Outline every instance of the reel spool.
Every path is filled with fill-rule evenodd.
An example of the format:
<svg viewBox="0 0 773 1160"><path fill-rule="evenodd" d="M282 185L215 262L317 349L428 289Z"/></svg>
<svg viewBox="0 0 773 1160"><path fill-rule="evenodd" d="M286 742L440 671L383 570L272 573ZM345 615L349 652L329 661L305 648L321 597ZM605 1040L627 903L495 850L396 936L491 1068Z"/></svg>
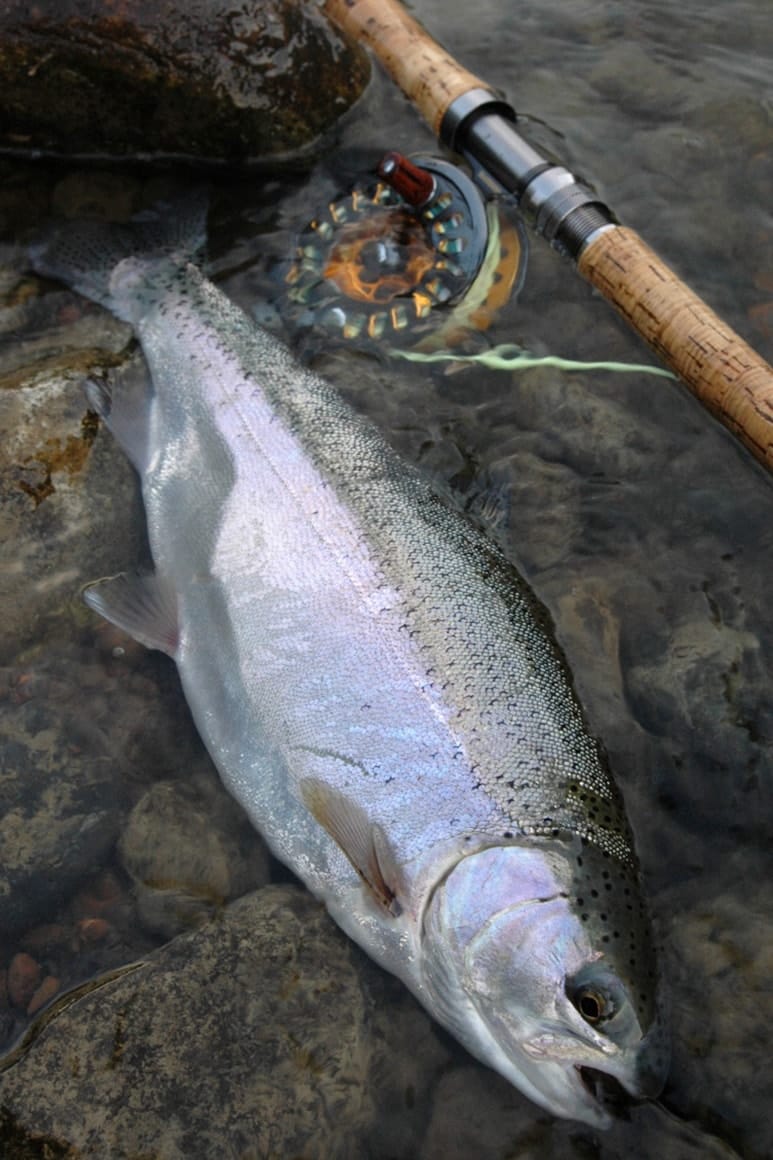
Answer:
<svg viewBox="0 0 773 1160"><path fill-rule="evenodd" d="M423 156L410 159L391 151L378 164L378 184L354 188L349 195L331 202L323 213L311 221L299 239L296 254L286 276L286 316L296 328L316 327L331 336L361 345L436 346L458 342L465 333L487 327L494 313L520 289L525 272L527 242L523 227L501 216L494 204L486 204L476 185L458 168L442 160Z"/></svg>

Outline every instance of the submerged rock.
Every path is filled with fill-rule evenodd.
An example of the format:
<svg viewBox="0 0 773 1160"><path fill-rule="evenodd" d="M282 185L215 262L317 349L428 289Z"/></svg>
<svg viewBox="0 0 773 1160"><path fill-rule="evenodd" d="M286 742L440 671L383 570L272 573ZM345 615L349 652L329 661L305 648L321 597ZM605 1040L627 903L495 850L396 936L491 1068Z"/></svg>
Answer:
<svg viewBox="0 0 773 1160"><path fill-rule="evenodd" d="M139 550L142 527L138 528L136 484L130 466L112 438L105 437L79 386L91 367L111 365L125 357L129 330L100 310L86 307L74 295L57 290L42 294L34 282L25 278L23 254L0 253L0 279L7 289L0 299L0 427L5 434L0 449L0 538L8 547L0 569L0 605L13 610L0 633L0 664L15 664L21 651L48 638L54 624L68 622L67 638L71 640L80 586L95 575L116 571L128 552Z"/></svg>
<svg viewBox="0 0 773 1160"><path fill-rule="evenodd" d="M10 932L48 913L115 844L125 806L125 793L113 770L113 759L106 742L101 746L93 729L86 744L83 739L84 726L69 709L35 698L19 705L11 699L0 705L0 730L4 738L0 777L0 929L4 941Z"/></svg>
<svg viewBox="0 0 773 1160"><path fill-rule="evenodd" d="M71 156L148 157L186 157L237 162L273 157L307 147L358 97L368 79L369 66L364 51L343 39L314 4L288 0L265 0L246 6L223 0L176 0L160 5L143 0L40 0L32 6L24 0L10 0L0 11L0 148Z"/></svg>
<svg viewBox="0 0 773 1160"><path fill-rule="evenodd" d="M415 1111L405 1107L403 1087L412 1084L414 1109L424 1106L426 1087L447 1057L428 1030L430 1022L394 980L389 980L345 939L312 896L292 886L273 886L241 898L203 929L180 936L136 966L47 1017L28 1047L0 1077L0 1154L23 1157L25 1143L45 1141L51 1155L120 1159L142 1155L174 1160L209 1160L213 1156L327 1158L415 1155L405 1140L391 1136L386 1151L372 1145L379 1110L402 1108L402 1124L415 1132ZM401 1037L405 1061L395 1058L395 1028ZM384 1011L384 988L388 989L392 1012Z"/></svg>
<svg viewBox="0 0 773 1160"><path fill-rule="evenodd" d="M773 1156L773 1122L770 1114L768 1069L759 1063L769 1049L769 1030L773 1016L773 991L770 985L773 949L766 934L771 906L770 876L761 874L750 854L738 851L726 861L733 886L723 893L712 869L700 875L705 887L705 901L688 911L680 903L676 886L668 894L674 917L669 930L669 969L680 1001L673 1005L674 1036L672 1076L666 1094L670 1108L678 1107L684 1117L710 1126L718 1137L734 1145L744 1158Z"/></svg>
<svg viewBox="0 0 773 1160"><path fill-rule="evenodd" d="M488 1075L484 1069L461 1066L447 1072L436 1087L434 1111L419 1154L421 1160L513 1160L613 1160L731 1160L738 1157L710 1132L687 1119L683 1120L661 1105L650 1102L622 1109L610 1130L601 1134L575 1122L558 1120L532 1107L500 1077Z"/></svg>
<svg viewBox="0 0 773 1160"><path fill-rule="evenodd" d="M179 782L162 781L154 784L134 807L120 842L121 862L134 883L140 919L147 928L168 938L207 920L216 907L266 883L269 875L268 856L265 846L239 806L226 793L217 781L200 779L195 787Z"/></svg>

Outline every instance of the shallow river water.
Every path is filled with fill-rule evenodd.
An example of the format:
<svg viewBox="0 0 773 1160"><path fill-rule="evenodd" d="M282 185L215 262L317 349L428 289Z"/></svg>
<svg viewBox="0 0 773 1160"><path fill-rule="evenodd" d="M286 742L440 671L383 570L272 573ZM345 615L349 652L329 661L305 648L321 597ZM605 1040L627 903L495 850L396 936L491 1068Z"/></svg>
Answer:
<svg viewBox="0 0 773 1160"><path fill-rule="evenodd" d="M769 477L682 387L661 378L603 373L445 371L377 361L345 345L334 347L290 337L406 455L472 498L496 494L498 536L551 613L590 722L608 752L635 830L671 1000L673 1067L660 1102L625 1110L609 1134L553 1121L441 1036L430 1050L410 1037L434 1035L394 989L382 995L408 1021L401 1052L383 1061L385 1099L370 1091L369 1128L338 1123L338 1144L298 1144L292 1131L246 1145L250 1127L223 1128L222 1156L358 1156L414 1158L763 1157L773 1154L769 1036L773 1028L773 707L773 485ZM64 764L93 762L79 791L99 802L88 834L74 831L19 903L0 945L0 970L22 949L53 975L57 937L79 952L81 979L146 955L185 926L131 890L128 845L125 817L155 782L180 782L191 768L199 812L210 809L210 775L170 666L100 628L77 604L78 588L93 577L132 566L142 555L141 515L131 476L100 430L84 480L72 458L85 437L74 356L68 393L51 394L59 426L49 428L48 395L19 385L14 369L64 340L77 351L123 349L126 332L68 295L45 321L6 319L2 338L4 463L2 652L5 753L41 782L35 800L43 803ZM578 174L756 349L773 361L773 27L768 0L538 1L462 3L416 0L413 11L464 64L508 95L522 118L521 129ZM212 275L248 312L281 330L277 288L296 237L316 211L390 150L438 152L429 132L384 76L377 73L362 101L346 115L327 155L305 174L219 177L213 182L210 249ZM531 351L587 360L652 361L646 349L562 258L532 236L525 287L499 314L486 342L517 342ZM11 247L57 211L105 205L120 217L195 178L72 168L3 169L4 267L18 274L24 264ZM241 867L215 892L232 899L266 878L239 814L220 803L223 850L237 849ZM212 1146L152 1145L139 1130L135 1143L75 1144L87 1156L213 1156ZM51 1119L48 1094L39 1092L40 1121L14 1113L7 1155L27 1156L24 1133L73 1141ZM3 826L0 866L35 830L35 808L25 803L26 829ZM10 1048L29 1024L0 997L0 1050ZM41 448L52 437L60 454L46 481ZM0 1110L14 1081L12 1068L0 1073ZM426 1066L411 1061L412 1047L428 1052ZM393 1100L405 1067L405 1104ZM177 841L207 844L190 829ZM13 812L6 780L2 809Z"/></svg>

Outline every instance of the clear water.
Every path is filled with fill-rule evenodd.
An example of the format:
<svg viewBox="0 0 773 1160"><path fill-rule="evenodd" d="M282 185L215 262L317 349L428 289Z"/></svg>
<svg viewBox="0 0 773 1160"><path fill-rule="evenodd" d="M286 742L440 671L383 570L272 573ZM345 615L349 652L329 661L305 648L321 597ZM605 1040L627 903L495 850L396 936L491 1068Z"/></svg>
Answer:
<svg viewBox="0 0 773 1160"><path fill-rule="evenodd" d="M603 740L629 803L673 998L674 1061L661 1104L638 1110L602 1140L529 1114L470 1065L468 1088L485 1112L483 1127L451 1083L435 1107L429 1134L415 1141L416 1156L764 1156L773 1153L769 1071L773 906L771 793L773 730L773 611L769 597L773 542L773 489L769 478L681 387L648 377L532 371L521 375L394 368L340 348L315 350L315 363L388 432L406 455L471 494L495 488L506 512L498 533L552 614L593 728ZM767 0L581 2L481 0L471 18L469 4L418 0L413 10L468 67L507 93L524 119L522 129L583 177L754 347L773 360L773 25ZM211 243L214 275L245 308L279 326L262 304L277 291L278 265L317 208L390 149L432 151L432 137L386 80L378 75L365 99L345 118L334 150L306 176L219 180L214 190ZM516 341L534 351L587 359L648 360L641 344L559 256L534 239L525 289L499 316L490 341ZM83 194L148 203L164 180L48 171L4 174L4 191L28 182L27 210L10 198L5 240L13 242L50 214L76 179ZM176 744L194 747L172 678L161 677L165 700L143 708L142 664L151 664L148 688L157 696L157 661L138 661L131 688L152 739L129 741L163 773ZM28 662L28 636L14 643L14 613L8 604L3 659L15 681ZM64 622L41 615L55 657L77 622L71 609ZM111 649L80 620L77 646L103 658ZM131 561L137 539L109 548L117 567ZM80 744L104 744L109 713L98 741L73 724ZM112 686L92 691L103 702L121 694ZM57 575L56 547L46 561L47 575ZM4 346L4 357L13 358L13 333ZM98 573L84 560L82 580Z"/></svg>

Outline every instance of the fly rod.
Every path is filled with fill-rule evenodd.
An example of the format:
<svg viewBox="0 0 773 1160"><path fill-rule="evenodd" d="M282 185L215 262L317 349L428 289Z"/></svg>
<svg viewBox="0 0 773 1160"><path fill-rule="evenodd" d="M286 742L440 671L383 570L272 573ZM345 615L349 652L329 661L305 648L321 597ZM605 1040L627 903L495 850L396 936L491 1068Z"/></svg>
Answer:
<svg viewBox="0 0 773 1160"><path fill-rule="evenodd" d="M772 473L773 469L773 368L683 283L633 229L619 225L612 211L591 191L562 166L546 159L515 130L516 112L489 87L449 55L396 0L324 0L324 10L350 36L367 44L442 142L469 162L474 171L514 197L528 225L574 261L581 275L604 295L691 391Z"/></svg>

